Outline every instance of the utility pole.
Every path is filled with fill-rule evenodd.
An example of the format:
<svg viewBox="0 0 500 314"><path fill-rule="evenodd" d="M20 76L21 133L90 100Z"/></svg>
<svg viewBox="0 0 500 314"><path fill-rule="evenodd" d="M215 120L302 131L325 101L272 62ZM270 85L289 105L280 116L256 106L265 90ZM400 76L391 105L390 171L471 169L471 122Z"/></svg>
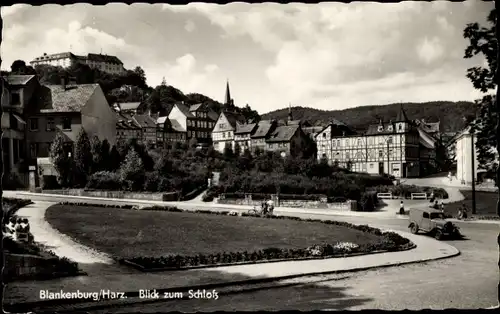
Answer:
<svg viewBox="0 0 500 314"><path fill-rule="evenodd" d="M472 214L476 214L476 200L475 185L476 177L475 160L476 152L474 142L474 129L471 125L470 131L471 137L471 156L472 176Z"/></svg>
<svg viewBox="0 0 500 314"><path fill-rule="evenodd" d="M389 137L386 142L387 142L387 157L388 167L387 171L388 170L387 174L389 175L391 174L390 171L390 163L389 148Z"/></svg>

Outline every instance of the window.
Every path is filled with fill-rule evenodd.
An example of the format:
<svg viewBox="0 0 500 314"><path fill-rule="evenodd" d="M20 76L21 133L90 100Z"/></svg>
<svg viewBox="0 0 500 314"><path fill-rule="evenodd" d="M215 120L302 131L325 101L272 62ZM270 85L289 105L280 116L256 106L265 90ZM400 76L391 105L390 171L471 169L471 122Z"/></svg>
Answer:
<svg viewBox="0 0 500 314"><path fill-rule="evenodd" d="M423 214L423 218L429 218L429 213L425 212Z"/></svg>
<svg viewBox="0 0 500 314"><path fill-rule="evenodd" d="M403 127L403 124L398 124L397 126L397 130L400 131L402 131Z"/></svg>
<svg viewBox="0 0 500 314"><path fill-rule="evenodd" d="M326 133L321 134L323 135L323 138L326 138Z"/></svg>
<svg viewBox="0 0 500 314"><path fill-rule="evenodd" d="M55 125L54 118L47 118L47 122L46 129L48 131L54 131L55 129Z"/></svg>
<svg viewBox="0 0 500 314"><path fill-rule="evenodd" d="M379 158L382 158L383 156L383 151L381 150L379 150Z"/></svg>
<svg viewBox="0 0 500 314"><path fill-rule="evenodd" d="M389 144L393 144L393 138L391 135L388 139L387 143Z"/></svg>
<svg viewBox="0 0 500 314"><path fill-rule="evenodd" d="M38 119L36 118L31 118L30 121L30 131L38 131Z"/></svg>
<svg viewBox="0 0 500 314"><path fill-rule="evenodd" d="M334 139L332 142L332 146L335 147L336 147L336 142Z"/></svg>
<svg viewBox="0 0 500 314"><path fill-rule="evenodd" d="M337 140L337 146L340 147L341 145L341 141L339 140Z"/></svg>
<svg viewBox="0 0 500 314"><path fill-rule="evenodd" d="M187 126L191 126L191 120L187 120Z"/></svg>
<svg viewBox="0 0 500 314"><path fill-rule="evenodd" d="M393 157L393 151L391 148L389 151L389 156L392 157Z"/></svg>
<svg viewBox="0 0 500 314"><path fill-rule="evenodd" d="M21 101L20 100L20 94L16 93L12 93L11 96L11 101L12 105L20 105Z"/></svg>
<svg viewBox="0 0 500 314"><path fill-rule="evenodd" d="M30 155L32 158L36 158L38 154L38 143L33 143L31 144L30 145Z"/></svg>
<svg viewBox="0 0 500 314"><path fill-rule="evenodd" d="M62 129L65 130L71 130L71 118L65 117L62 120Z"/></svg>
<svg viewBox="0 0 500 314"><path fill-rule="evenodd" d="M357 142L357 146L361 146L362 144L362 143L361 139L358 139Z"/></svg>
<svg viewBox="0 0 500 314"><path fill-rule="evenodd" d="M224 131L222 134L222 138L225 138L226 137L226 133Z"/></svg>
<svg viewBox="0 0 500 314"><path fill-rule="evenodd" d="M382 132L383 130L383 126L378 126L378 132Z"/></svg>
<svg viewBox="0 0 500 314"><path fill-rule="evenodd" d="M393 128L391 124L389 127L388 125L388 131L392 132L393 130Z"/></svg>
<svg viewBox="0 0 500 314"><path fill-rule="evenodd" d="M349 159L350 157L350 153L348 152L346 152L346 159Z"/></svg>
<svg viewBox="0 0 500 314"><path fill-rule="evenodd" d="M371 170L374 166L374 165L372 162L369 166Z"/></svg>

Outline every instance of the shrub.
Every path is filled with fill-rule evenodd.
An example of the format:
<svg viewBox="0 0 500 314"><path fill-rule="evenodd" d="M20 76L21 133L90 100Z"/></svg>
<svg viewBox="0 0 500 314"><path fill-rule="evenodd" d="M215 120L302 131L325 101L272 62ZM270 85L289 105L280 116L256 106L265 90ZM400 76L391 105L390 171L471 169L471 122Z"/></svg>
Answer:
<svg viewBox="0 0 500 314"><path fill-rule="evenodd" d="M144 182L145 171L143 163L138 153L134 149L130 149L127 154L122 164L121 164L119 172L121 180L125 183L127 188L133 191L142 190Z"/></svg>
<svg viewBox="0 0 500 314"><path fill-rule="evenodd" d="M203 196L202 199L203 202L212 202L214 200L214 196L213 195L208 193L207 191Z"/></svg>
<svg viewBox="0 0 500 314"><path fill-rule="evenodd" d="M159 190L161 177L159 177L158 172L154 171L152 172L147 172L145 176L144 189L146 191L152 192L156 192Z"/></svg>
<svg viewBox="0 0 500 314"><path fill-rule="evenodd" d="M57 177L58 176L50 175L43 175L41 179L41 188L44 189L48 190L53 189L60 189L61 187L58 182Z"/></svg>
<svg viewBox="0 0 500 314"><path fill-rule="evenodd" d="M122 182L120 177L118 173L106 171L101 171L93 174L89 179L87 183L86 188L92 189L109 190L121 190L122 186Z"/></svg>
<svg viewBox="0 0 500 314"><path fill-rule="evenodd" d="M17 173L11 172L12 173L5 174L2 178L2 188L5 190L14 190L26 188L25 186L21 181Z"/></svg>
<svg viewBox="0 0 500 314"><path fill-rule="evenodd" d="M378 200L377 193L373 191L367 191L362 194L361 197L360 201L358 203L358 210L368 212L375 211L378 205Z"/></svg>
<svg viewBox="0 0 500 314"><path fill-rule="evenodd" d="M34 203L30 200L26 199L11 198L3 197L2 200L2 204L4 219L11 217L21 208Z"/></svg>

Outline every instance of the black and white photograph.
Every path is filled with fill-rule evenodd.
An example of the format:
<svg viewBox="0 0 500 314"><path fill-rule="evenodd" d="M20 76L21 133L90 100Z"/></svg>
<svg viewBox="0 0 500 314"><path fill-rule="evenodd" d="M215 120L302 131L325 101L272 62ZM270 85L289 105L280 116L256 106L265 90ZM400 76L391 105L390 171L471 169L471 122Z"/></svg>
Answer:
<svg viewBox="0 0 500 314"><path fill-rule="evenodd" d="M281 3L135 3L1 4L1 179L3 279L3 310L13 313L131 313L241 311L284 311L499 309L500 265L500 195L499 188L500 106L497 102L499 77L498 9L494 1L469 0L460 2L438 1Z"/></svg>

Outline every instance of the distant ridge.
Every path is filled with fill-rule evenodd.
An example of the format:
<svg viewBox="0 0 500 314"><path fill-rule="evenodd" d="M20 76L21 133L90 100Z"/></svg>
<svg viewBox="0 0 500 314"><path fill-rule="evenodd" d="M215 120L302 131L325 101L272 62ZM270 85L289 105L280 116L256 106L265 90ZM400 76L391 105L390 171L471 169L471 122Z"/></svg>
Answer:
<svg viewBox="0 0 500 314"><path fill-rule="evenodd" d="M337 119L358 130L364 130L369 124L378 123L381 118L384 121L394 120L400 108L401 103L392 103L394 104L364 106L339 110L321 110L312 108L300 107L292 107L293 115L294 119L307 120L314 125L319 125L326 124L331 119ZM461 101L457 102L445 101L432 101L434 102L414 103L402 103L409 119L413 120L418 119L424 119L428 122L441 122L441 132L456 132L464 128L465 124L463 120L463 116L475 115L476 111L476 106L473 102ZM277 110L262 115L262 119L286 119L288 115L288 107Z"/></svg>

